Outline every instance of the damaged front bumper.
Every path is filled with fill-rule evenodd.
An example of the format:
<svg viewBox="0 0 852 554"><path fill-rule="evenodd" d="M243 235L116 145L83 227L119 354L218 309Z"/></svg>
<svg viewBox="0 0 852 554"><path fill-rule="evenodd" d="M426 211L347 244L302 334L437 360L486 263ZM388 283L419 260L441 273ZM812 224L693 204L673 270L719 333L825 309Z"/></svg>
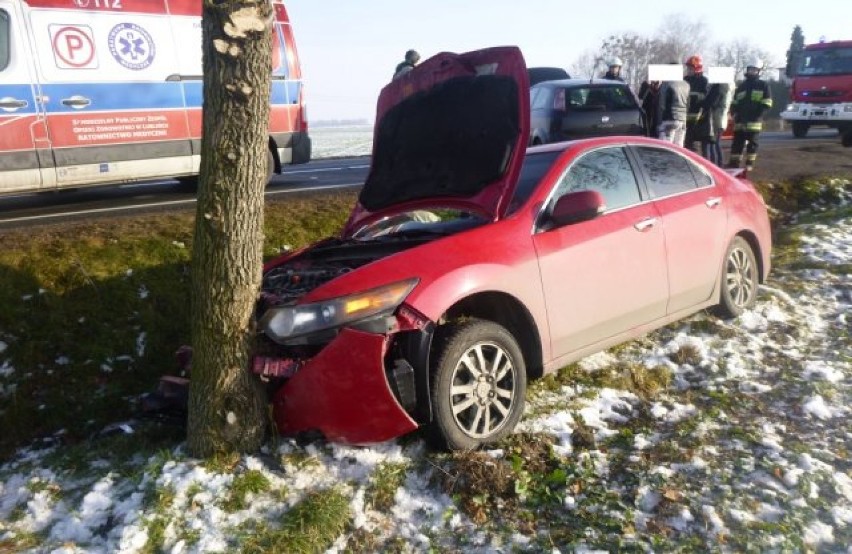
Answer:
<svg viewBox="0 0 852 554"><path fill-rule="evenodd" d="M255 373L278 384L271 396L274 418L279 434L290 436L319 433L330 441L352 444L369 444L385 441L409 433L431 420L429 385L429 355L434 325L419 313L404 304L392 317L389 331L382 333L349 327L342 328L333 339L308 359L256 356L252 368Z"/></svg>
<svg viewBox="0 0 852 554"><path fill-rule="evenodd" d="M418 425L396 397L386 374L383 361L387 350L388 337L346 328L317 355L305 363L275 392L272 400L274 417L279 433L286 435L319 432L329 440L352 444L363 444L380 442L397 437L417 429Z"/></svg>

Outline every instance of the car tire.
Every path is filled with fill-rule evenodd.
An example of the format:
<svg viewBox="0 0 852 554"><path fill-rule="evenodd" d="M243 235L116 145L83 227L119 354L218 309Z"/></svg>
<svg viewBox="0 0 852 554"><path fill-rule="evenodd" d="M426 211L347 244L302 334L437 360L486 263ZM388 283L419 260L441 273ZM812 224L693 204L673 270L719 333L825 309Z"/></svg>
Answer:
<svg viewBox="0 0 852 554"><path fill-rule="evenodd" d="M733 240L726 251L720 278L720 300L715 310L718 315L724 318L733 318L738 316L755 305L759 283L759 270L754 252L748 242L741 237L737 236Z"/></svg>
<svg viewBox="0 0 852 554"><path fill-rule="evenodd" d="M809 124L804 122L793 122L792 127L793 136L796 138L805 138L808 133L809 128Z"/></svg>
<svg viewBox="0 0 852 554"><path fill-rule="evenodd" d="M477 319L467 319L458 323L451 323L440 328L433 356L431 398L434 411L431 438L437 447L452 450L468 451L499 440L512 432L523 414L527 380L526 369L522 353L515 338L503 327L493 322Z"/></svg>

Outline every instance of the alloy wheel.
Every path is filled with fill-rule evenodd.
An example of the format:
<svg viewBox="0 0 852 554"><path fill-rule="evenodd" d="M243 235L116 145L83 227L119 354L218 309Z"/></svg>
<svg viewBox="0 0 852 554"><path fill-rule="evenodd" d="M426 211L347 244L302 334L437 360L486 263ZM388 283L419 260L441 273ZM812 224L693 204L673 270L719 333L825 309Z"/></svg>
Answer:
<svg viewBox="0 0 852 554"><path fill-rule="evenodd" d="M730 251L727 262L725 284L730 299L737 307L742 308L747 307L755 296L757 279L754 265L751 260L751 256L741 248L734 248Z"/></svg>
<svg viewBox="0 0 852 554"><path fill-rule="evenodd" d="M490 342L481 342L473 345L460 357L453 371L450 392L450 401L453 417L460 430L470 437L477 439L487 438L499 430L506 424L516 399L517 378L516 368L507 352L500 345Z"/></svg>

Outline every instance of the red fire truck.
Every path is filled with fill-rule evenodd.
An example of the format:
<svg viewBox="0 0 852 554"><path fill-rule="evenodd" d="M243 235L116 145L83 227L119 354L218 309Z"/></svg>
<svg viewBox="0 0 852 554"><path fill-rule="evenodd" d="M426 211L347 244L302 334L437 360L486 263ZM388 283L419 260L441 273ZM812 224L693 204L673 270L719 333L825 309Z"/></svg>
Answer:
<svg viewBox="0 0 852 554"><path fill-rule="evenodd" d="M838 129L842 135L852 131L852 40L823 42L805 46L799 57L791 90L791 102L780 116L786 121L791 122L794 136L800 138L805 136L811 126L820 125Z"/></svg>

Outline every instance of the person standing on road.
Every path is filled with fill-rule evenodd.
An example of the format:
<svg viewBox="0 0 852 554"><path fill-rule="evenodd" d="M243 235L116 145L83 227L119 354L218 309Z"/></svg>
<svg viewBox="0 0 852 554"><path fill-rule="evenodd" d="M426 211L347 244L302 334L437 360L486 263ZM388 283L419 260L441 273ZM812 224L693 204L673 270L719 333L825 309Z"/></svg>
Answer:
<svg viewBox="0 0 852 554"><path fill-rule="evenodd" d="M741 165L743 150L746 150L745 169L751 172L756 161L758 148L758 138L762 128L763 115L773 105L770 89L767 82L759 78L763 63L758 59L753 59L747 64L744 80L736 87L731 107L731 111L734 121L734 135L729 163L729 167L737 168Z"/></svg>
<svg viewBox="0 0 852 554"><path fill-rule="evenodd" d="M405 54L404 61L397 65L392 79L396 79L414 69L414 67L420 62L420 56L418 52L410 48Z"/></svg>
<svg viewBox="0 0 852 554"><path fill-rule="evenodd" d="M608 69L606 73L602 76L603 79L614 80L624 82L624 80L621 75L621 71L623 64L622 60L618 57L614 57L607 62Z"/></svg>
<svg viewBox="0 0 852 554"><path fill-rule="evenodd" d="M646 120L646 134L651 138L657 137L660 122L659 117L660 112L659 105L662 81L649 81L645 80L640 86L638 95Z"/></svg>
<svg viewBox="0 0 852 554"><path fill-rule="evenodd" d="M727 127L728 119L728 113L730 108L732 96L732 92L730 83L714 83L710 88L710 96L716 99L710 107L711 112L710 114L712 138L711 142L705 146L703 156L715 164L721 167L724 163L723 153L721 147L721 139Z"/></svg>
<svg viewBox="0 0 852 554"><path fill-rule="evenodd" d="M690 86L684 79L675 81L667 81L662 84L659 95L658 109L659 113L658 118L660 122L657 130L659 139L667 141L682 147L684 143Z"/></svg>
<svg viewBox="0 0 852 554"><path fill-rule="evenodd" d="M695 146L695 141L702 141L702 136L707 136L706 122L701 122L702 118L708 115L706 107L706 103L709 86L708 80L703 74L703 63L700 55L692 55L685 62L687 73L685 80L689 85L689 105L687 113L685 145L688 149L698 152Z"/></svg>

